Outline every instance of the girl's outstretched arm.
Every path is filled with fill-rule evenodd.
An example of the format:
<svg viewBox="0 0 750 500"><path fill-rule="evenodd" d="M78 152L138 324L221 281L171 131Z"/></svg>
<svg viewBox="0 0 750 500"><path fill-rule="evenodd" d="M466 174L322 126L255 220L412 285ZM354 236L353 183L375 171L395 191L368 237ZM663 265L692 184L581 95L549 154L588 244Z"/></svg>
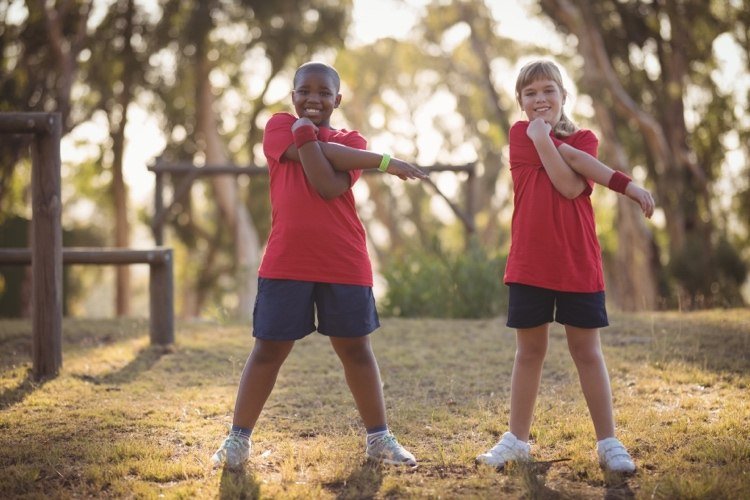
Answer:
<svg viewBox="0 0 750 500"><path fill-rule="evenodd" d="M598 159L586 152L577 149L567 144L563 144L557 148L562 158L569 167L580 175L608 188L612 179L616 172ZM655 203L650 192L630 180L623 193L640 205L645 217L650 218L653 213L655 207Z"/></svg>

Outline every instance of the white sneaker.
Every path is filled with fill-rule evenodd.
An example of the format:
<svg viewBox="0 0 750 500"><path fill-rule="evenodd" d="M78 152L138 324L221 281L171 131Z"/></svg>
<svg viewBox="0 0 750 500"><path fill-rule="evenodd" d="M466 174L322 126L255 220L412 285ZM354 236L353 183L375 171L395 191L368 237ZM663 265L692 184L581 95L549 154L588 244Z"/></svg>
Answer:
<svg viewBox="0 0 750 500"><path fill-rule="evenodd" d="M530 461L530 445L526 442L519 440L515 435L510 432L506 432L495 446L487 452L476 457L476 463L492 466L498 469L503 468L506 462L513 461Z"/></svg>
<svg viewBox="0 0 750 500"><path fill-rule="evenodd" d="M611 472L626 473L631 473L635 471L635 465L631 457L622 443L613 436L597 442L597 451L601 467L606 470Z"/></svg>
<svg viewBox="0 0 750 500"><path fill-rule="evenodd" d="M250 440L234 433L230 433L225 439L219 448L211 458L212 465L215 469L225 463L227 468L234 469L240 469L248 459L252 445Z"/></svg>
<svg viewBox="0 0 750 500"><path fill-rule="evenodd" d="M383 463L393 465L405 465L412 468L417 467L417 462L413 454L400 445L394 436L390 432L375 440L373 443L367 443L366 455L369 459Z"/></svg>

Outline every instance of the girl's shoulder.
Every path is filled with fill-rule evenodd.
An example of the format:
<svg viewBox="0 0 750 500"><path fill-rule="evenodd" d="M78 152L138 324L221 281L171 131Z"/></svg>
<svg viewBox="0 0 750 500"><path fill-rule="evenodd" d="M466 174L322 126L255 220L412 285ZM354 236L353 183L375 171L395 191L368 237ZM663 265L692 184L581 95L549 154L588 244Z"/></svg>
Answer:
<svg viewBox="0 0 750 500"><path fill-rule="evenodd" d="M578 145L594 143L598 144L599 140L595 133L589 129L581 128L569 136L564 138L559 138L569 144L574 146Z"/></svg>
<svg viewBox="0 0 750 500"><path fill-rule="evenodd" d="M515 130L524 130L528 128L529 122L525 120L520 120L516 122L511 126L510 130L511 132Z"/></svg>

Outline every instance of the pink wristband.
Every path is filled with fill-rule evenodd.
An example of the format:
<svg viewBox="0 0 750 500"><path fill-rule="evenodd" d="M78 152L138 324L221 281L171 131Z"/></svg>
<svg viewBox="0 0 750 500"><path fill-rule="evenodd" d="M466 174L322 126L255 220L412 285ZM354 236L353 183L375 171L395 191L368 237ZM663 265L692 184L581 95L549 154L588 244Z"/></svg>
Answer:
<svg viewBox="0 0 750 500"><path fill-rule="evenodd" d="M317 141L316 131L314 127L310 125L307 125L300 127L293 131L294 141L295 145L298 149L307 143L313 141Z"/></svg>
<svg viewBox="0 0 750 500"><path fill-rule="evenodd" d="M615 171L610 180L607 186L613 191L624 194L627 186L632 180L632 179L623 173L619 171Z"/></svg>

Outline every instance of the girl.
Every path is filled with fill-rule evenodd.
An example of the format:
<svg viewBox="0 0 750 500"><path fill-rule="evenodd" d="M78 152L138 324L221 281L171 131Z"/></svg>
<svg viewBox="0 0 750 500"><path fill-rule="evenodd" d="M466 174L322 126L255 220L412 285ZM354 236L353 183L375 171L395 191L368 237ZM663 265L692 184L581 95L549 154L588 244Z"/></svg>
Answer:
<svg viewBox="0 0 750 500"><path fill-rule="evenodd" d="M653 214L654 202L649 192L631 182L629 178L596 160L598 141L592 131L579 129L562 111L567 96L559 69L550 61L534 61L522 67L516 83L516 98L529 121L518 121L510 129L510 160L514 191L514 211L512 221L511 244L504 279L510 290L507 326L517 329L517 349L512 374L509 430L491 450L477 457L477 462L500 468L509 460L529 460L530 446L528 442L533 411L548 343L549 323L554 320L564 325L568 344L596 432L599 461L604 470L631 473L636 468L626 449L615 436L610 382L601 349L599 329L608 325L605 300L601 253L595 230L594 214L590 198L594 182L606 185L636 201L648 218Z"/></svg>

